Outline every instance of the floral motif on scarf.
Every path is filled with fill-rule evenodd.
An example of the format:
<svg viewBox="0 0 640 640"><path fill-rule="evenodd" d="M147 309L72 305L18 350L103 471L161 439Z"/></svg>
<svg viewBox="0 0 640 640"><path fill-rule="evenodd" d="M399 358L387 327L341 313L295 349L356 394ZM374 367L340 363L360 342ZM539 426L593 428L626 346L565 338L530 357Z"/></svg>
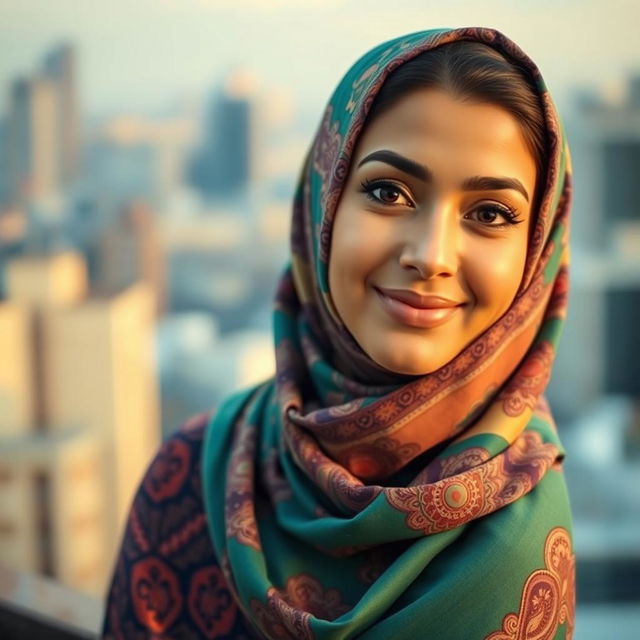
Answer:
<svg viewBox="0 0 640 640"><path fill-rule="evenodd" d="M363 55L345 75L332 95L299 177L293 205L290 257L276 291L273 311L276 372L270 380L230 396L215 412L207 433L202 468L208 523L223 572L241 609L266 639L414 638L428 632L430 638L553 638L562 624L569 638L573 627L573 565L570 536L571 522L561 464L564 453L545 394L566 314L569 255L568 247L571 180L568 148L553 104L536 65L504 34L484 28L420 31L382 44ZM401 376L384 369L364 352L340 320L328 287L328 260L334 216L347 177L355 146L375 97L392 71L421 52L459 40L472 40L492 46L527 72L537 88L550 146L542 195L533 223L521 287L507 312L442 368L422 376Z"/></svg>

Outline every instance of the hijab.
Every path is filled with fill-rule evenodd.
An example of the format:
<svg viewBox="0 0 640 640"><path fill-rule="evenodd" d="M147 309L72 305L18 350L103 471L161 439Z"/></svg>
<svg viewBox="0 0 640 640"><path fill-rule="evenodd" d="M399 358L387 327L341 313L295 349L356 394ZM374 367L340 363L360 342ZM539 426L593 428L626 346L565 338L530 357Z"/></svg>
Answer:
<svg viewBox="0 0 640 640"><path fill-rule="evenodd" d="M485 27L421 31L385 42L366 53L347 71L331 97L300 174L293 204L290 257L278 283L273 310L276 373L272 378L227 397L212 415L203 448L202 473L206 514L217 558L238 606L260 636L271 639L406 638L426 637L507 639L570 637L573 626L574 572L569 505L561 465L565 454L544 395L566 314L569 258L568 245L571 184L568 149L556 111L537 67L519 47L499 32ZM449 362L433 372L418 376L394 374L373 361L344 326L334 305L328 283L328 260L334 217L357 142L374 99L392 70L424 51L459 40L481 41L529 73L539 96L548 140L548 156L520 288L508 310Z"/></svg>

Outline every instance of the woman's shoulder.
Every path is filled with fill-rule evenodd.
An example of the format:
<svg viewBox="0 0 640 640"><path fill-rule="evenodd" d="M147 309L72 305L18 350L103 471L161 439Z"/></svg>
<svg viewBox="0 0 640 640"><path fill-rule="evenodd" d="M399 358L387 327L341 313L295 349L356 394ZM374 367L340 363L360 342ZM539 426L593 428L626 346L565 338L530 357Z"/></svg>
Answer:
<svg viewBox="0 0 640 640"><path fill-rule="evenodd" d="M209 430L214 429L220 431L223 422L231 424L236 414L258 389L271 383L273 379L268 379L238 390L224 398L217 406L195 414L185 420L171 433L166 437L151 459L141 482L135 499L143 497L158 505L190 497L198 502L203 512L202 495L201 461ZM223 434L219 432L221 439Z"/></svg>
<svg viewBox="0 0 640 640"><path fill-rule="evenodd" d="M144 475L140 488L153 503L158 504L190 495L197 499L201 499L200 460L203 442L207 428L213 413L213 409L192 416L179 425L179 427L166 437L154 455Z"/></svg>
<svg viewBox="0 0 640 640"><path fill-rule="evenodd" d="M133 498L107 596L102 638L118 637L146 639L161 634L163 638L247 638L246 630L220 570L208 530L202 495L200 451L213 413L212 409L190 417L165 439L153 457Z"/></svg>

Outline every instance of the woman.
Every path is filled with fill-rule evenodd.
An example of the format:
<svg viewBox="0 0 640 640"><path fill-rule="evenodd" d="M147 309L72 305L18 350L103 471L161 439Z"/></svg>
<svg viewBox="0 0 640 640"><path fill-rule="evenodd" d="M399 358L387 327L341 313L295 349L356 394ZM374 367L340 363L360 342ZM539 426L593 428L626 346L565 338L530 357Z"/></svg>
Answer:
<svg viewBox="0 0 640 640"><path fill-rule="evenodd" d="M554 108L536 67L516 45L494 29L466 28L415 33L383 44L368 52L349 70L332 96L300 177L294 205L291 260L280 281L274 308L276 377L230 396L217 410L193 418L162 446L136 494L113 579L105 616L105 637L325 639L449 638L453 639L570 638L574 619L574 563L569 506L561 466L564 453L544 396L566 311L570 182L567 150Z"/></svg>

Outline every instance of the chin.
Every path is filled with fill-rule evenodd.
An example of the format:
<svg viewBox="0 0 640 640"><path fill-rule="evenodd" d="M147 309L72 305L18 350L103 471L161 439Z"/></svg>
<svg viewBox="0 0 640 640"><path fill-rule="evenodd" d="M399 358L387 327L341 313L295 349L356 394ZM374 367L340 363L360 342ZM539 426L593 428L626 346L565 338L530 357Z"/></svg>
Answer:
<svg viewBox="0 0 640 640"><path fill-rule="evenodd" d="M425 358L424 359L416 358L416 351L406 354L406 357L401 357L397 354L380 354L381 357L375 357L373 358L378 364L395 373L407 375L414 375L416 376L428 374L440 368L444 363Z"/></svg>

